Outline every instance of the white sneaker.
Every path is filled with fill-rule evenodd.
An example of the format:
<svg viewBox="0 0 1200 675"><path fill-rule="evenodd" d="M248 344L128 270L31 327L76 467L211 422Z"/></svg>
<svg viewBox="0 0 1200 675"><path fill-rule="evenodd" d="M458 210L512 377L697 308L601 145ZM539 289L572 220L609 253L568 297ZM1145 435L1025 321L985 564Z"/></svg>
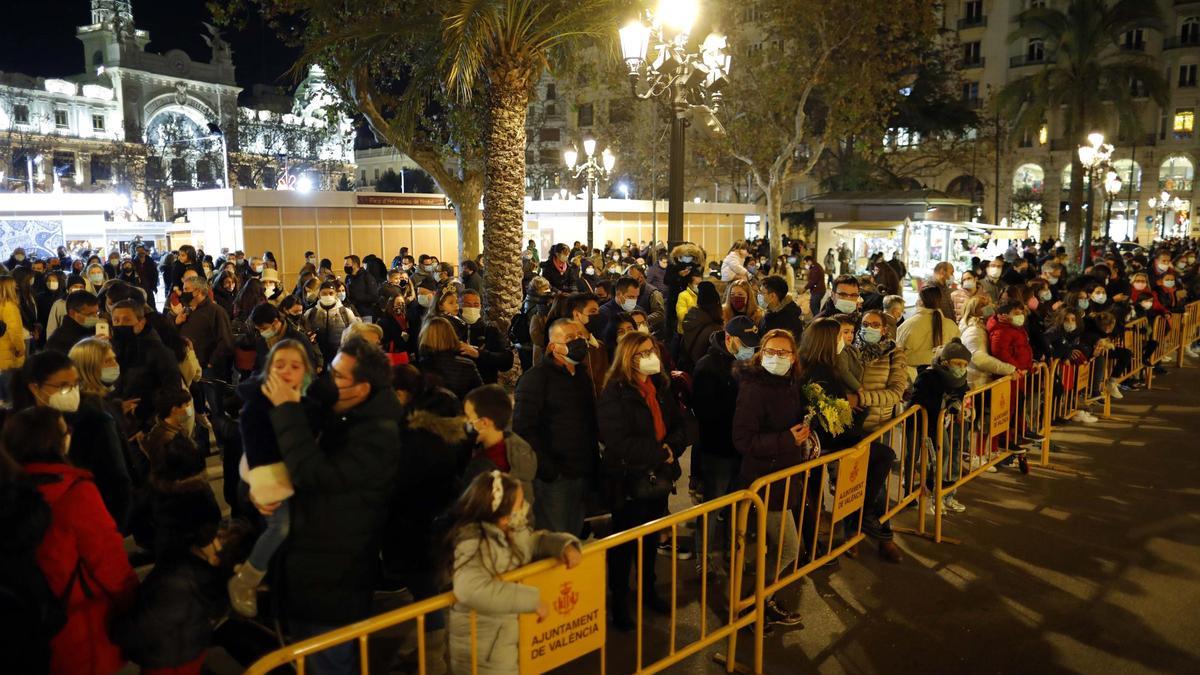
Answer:
<svg viewBox="0 0 1200 675"><path fill-rule="evenodd" d="M1200 358L1200 346L1187 346L1187 351L1190 356L1194 358Z"/></svg>
<svg viewBox="0 0 1200 675"><path fill-rule="evenodd" d="M947 510L956 513L963 513L966 509L965 505L959 502L952 496L944 498L944 505Z"/></svg>
<svg viewBox="0 0 1200 675"><path fill-rule="evenodd" d="M1107 389L1111 398L1118 400L1125 398L1120 390L1119 386L1115 380L1108 380Z"/></svg>
<svg viewBox="0 0 1200 675"><path fill-rule="evenodd" d="M936 515L936 500L930 499L927 508L927 513L932 516Z"/></svg>
<svg viewBox="0 0 1200 675"><path fill-rule="evenodd" d="M1071 418L1072 421L1081 422L1085 424L1095 424L1098 420L1098 419L1085 410L1079 410Z"/></svg>
<svg viewBox="0 0 1200 675"><path fill-rule="evenodd" d="M989 465L985 470L986 473L996 473L999 471L998 470L995 465Z"/></svg>

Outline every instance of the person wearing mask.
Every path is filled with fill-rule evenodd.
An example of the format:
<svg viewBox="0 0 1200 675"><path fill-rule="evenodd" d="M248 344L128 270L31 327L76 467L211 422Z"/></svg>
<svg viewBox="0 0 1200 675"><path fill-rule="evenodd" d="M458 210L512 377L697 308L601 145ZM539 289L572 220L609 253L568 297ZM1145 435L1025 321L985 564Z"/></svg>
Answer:
<svg viewBox="0 0 1200 675"><path fill-rule="evenodd" d="M687 436L679 407L669 389L669 381L662 371L662 360L651 336L635 332L625 335L619 342L598 403L597 416L605 451L603 459L610 486L614 530L623 531L666 515L668 498L674 482L681 476L678 459L687 447ZM629 577L633 569L633 557L638 548L634 541L611 549L608 553L609 587L613 600L613 621L618 630L628 632L636 627L632 619ZM655 590L655 546L642 546L642 592L645 605L659 614L669 614L672 608Z"/></svg>
<svg viewBox="0 0 1200 675"><path fill-rule="evenodd" d="M181 291L184 273L189 270L194 270L198 275L203 275L203 268L198 256L196 249L190 245L182 245L179 250L178 255L171 269L169 290L174 291Z"/></svg>
<svg viewBox="0 0 1200 675"><path fill-rule="evenodd" d="M646 281L645 267L636 263L628 268L627 275L638 282L637 306L646 312L652 333L664 340L668 337L663 330L666 312L664 295Z"/></svg>
<svg viewBox="0 0 1200 675"><path fill-rule="evenodd" d="M408 351L412 354L417 354L419 346L418 341L420 327L424 324L427 314L433 310L439 291L437 283L428 275L419 283L414 279L416 286L416 301L408 303L406 311L409 328L410 341Z"/></svg>
<svg viewBox="0 0 1200 675"><path fill-rule="evenodd" d="M104 266L104 272L107 279L115 279L120 277L122 272L121 257L118 251L114 251L109 254L108 261Z"/></svg>
<svg viewBox="0 0 1200 675"><path fill-rule="evenodd" d="M850 275L841 275L835 279L832 285L833 291L821 310L813 318L830 318L840 314L853 315L857 318L861 303L860 284L857 278Z"/></svg>
<svg viewBox="0 0 1200 675"><path fill-rule="evenodd" d="M458 290L452 285L443 285L437 294L432 306L424 316L424 324L428 324L433 318L443 318L449 321L461 341L465 339L465 323L459 318L460 307Z"/></svg>
<svg viewBox="0 0 1200 675"><path fill-rule="evenodd" d="M134 416L139 422L139 427L146 426L153 413L152 399L155 392L165 388L183 388L183 382L178 358L164 343L155 329L149 325L146 306L137 300L126 299L117 303L111 313L113 347L120 367L120 378L117 383L115 394L129 405L134 406Z"/></svg>
<svg viewBox="0 0 1200 675"><path fill-rule="evenodd" d="M374 316L385 317L391 314L394 308L394 301L397 297L402 298L404 304L414 299L412 287L407 273L397 268L388 271L385 283L380 285L378 306L379 310Z"/></svg>
<svg viewBox="0 0 1200 675"><path fill-rule="evenodd" d="M73 345L82 340L95 335L95 328L99 321L99 301L95 296L86 291L77 291L67 296L66 303L66 316L59 328L46 342L46 349L57 351L64 354L68 353Z"/></svg>
<svg viewBox="0 0 1200 675"><path fill-rule="evenodd" d="M275 306L265 303L252 310L249 320L255 331L254 342L256 355L253 371L260 374L267 362L268 354L276 345L285 340L293 340L304 345L307 358L317 371L322 370L325 360L319 346L309 339L307 335L291 321Z"/></svg>
<svg viewBox="0 0 1200 675"><path fill-rule="evenodd" d="M327 358L326 367L331 362L339 347L342 333L348 325L361 321L351 309L343 305L338 297L337 283L333 281L325 281L320 287L317 305L305 312L304 323L306 330L316 334L318 348Z"/></svg>
<svg viewBox="0 0 1200 675"><path fill-rule="evenodd" d="M70 433L60 411L46 406L35 406L13 414L6 420L0 440L5 451L34 483L50 510L50 523L36 551L37 562L53 596L60 599L67 623L51 638L49 673L97 675L119 671L126 662L120 648L110 639L108 629L111 622L129 609L136 595L138 580L126 557L121 536L100 495L89 471L74 465L66 456Z"/></svg>
<svg viewBox="0 0 1200 675"><path fill-rule="evenodd" d="M278 271L269 268L264 270L260 280L263 285L264 294L268 303L277 306L282 299L286 295L283 291Z"/></svg>
<svg viewBox="0 0 1200 675"><path fill-rule="evenodd" d="M990 351L990 338L987 324L995 316L995 306L987 294L980 294L968 300L963 307L963 316L960 321L961 341L972 354L967 371L967 381L971 390L977 389L1000 377L1012 374L1017 368L1013 365L992 355Z"/></svg>
<svg viewBox="0 0 1200 675"><path fill-rule="evenodd" d="M950 284L954 274L954 266L949 262L944 261L936 264L932 274L926 281L925 286L935 286L941 291L938 308L945 317L949 317L953 320L954 312Z"/></svg>
<svg viewBox="0 0 1200 675"><path fill-rule="evenodd" d="M1005 285L1001 279L1005 270L1005 265L1003 257L998 257L988 263L985 275L983 279L979 281L979 291L987 294L994 304L999 302L1001 294Z"/></svg>
<svg viewBox="0 0 1200 675"><path fill-rule="evenodd" d="M676 336L682 336L684 331L684 320L690 310L698 304L698 288L703 278L698 270L689 274L687 286L677 294L674 316L678 317L674 327Z"/></svg>
<svg viewBox="0 0 1200 675"><path fill-rule="evenodd" d="M690 242L684 242L673 247L669 254L669 265L663 279L668 289L665 294L666 308L668 313L667 320L668 325L675 323L681 325L686 313L680 315L676 310L679 296L692 284L691 278L693 274L703 277L706 264L704 249Z"/></svg>
<svg viewBox="0 0 1200 675"><path fill-rule="evenodd" d="M160 276L158 268L153 259L149 257L145 244L138 244L135 248L135 255L131 262L138 280L138 286L144 290L148 299L156 296L160 282Z"/></svg>
<svg viewBox="0 0 1200 675"><path fill-rule="evenodd" d="M651 289L656 290L665 298L669 296L669 289L666 283L666 275L670 262L668 255L664 251L657 254L655 262L645 273L645 282Z"/></svg>
<svg viewBox="0 0 1200 675"><path fill-rule="evenodd" d="M827 274L826 269L821 267L813 256L809 255L804 258L806 273L805 291L809 294L809 307L811 316L816 316L820 311L820 307L826 293L826 284Z"/></svg>
<svg viewBox="0 0 1200 675"><path fill-rule="evenodd" d="M959 336L958 326L951 318L943 313L942 291L940 286L928 285L919 293L919 306L915 315L898 327L897 335L897 345L906 351L910 381L915 381L918 373L932 364L935 350Z"/></svg>
<svg viewBox="0 0 1200 675"><path fill-rule="evenodd" d="M1065 267L1061 264L1054 260L1048 260L1041 265L1041 278L1045 279L1052 296L1050 300L1052 303L1051 310L1058 309L1058 303L1062 300L1066 290L1066 285L1062 280L1065 273Z"/></svg>
<svg viewBox="0 0 1200 675"><path fill-rule="evenodd" d="M537 458L531 446L522 438L508 429L512 417L513 403L508 393L500 385L488 384L471 391L464 400L463 406L467 427L476 437L471 459L463 473L463 482L469 483L479 474L498 470L509 475L520 483L531 504L535 498L533 483L537 470Z"/></svg>
<svg viewBox="0 0 1200 675"><path fill-rule="evenodd" d="M1170 314L1182 314L1184 310L1187 300L1186 290L1181 288L1178 281L1179 275L1172 269L1158 275L1156 282L1157 286L1155 290L1160 303Z"/></svg>
<svg viewBox="0 0 1200 675"><path fill-rule="evenodd" d="M949 340L938 352L931 365L920 373L914 383L908 407L919 405L925 410L931 422L926 427L927 434L923 441L926 453L932 457L936 451L939 432L944 446L942 472L943 485L949 487L961 474L961 460L965 445L964 430L973 418L973 409L964 406L964 398L968 390L966 374L972 355L958 337ZM948 491L943 498L944 511L963 513L967 508L955 499L955 491ZM944 409L948 424L940 430L936 422ZM906 476L914 476L915 468L907 465L904 470ZM931 473L927 480L927 487L932 490L934 478ZM935 514L936 505L931 502L928 513Z"/></svg>
<svg viewBox="0 0 1200 675"><path fill-rule="evenodd" d="M570 248L564 243L554 244L551 249L549 258L540 265L540 275L549 282L553 290L562 293L569 293L574 292L576 284L569 266Z"/></svg>
<svg viewBox="0 0 1200 675"><path fill-rule="evenodd" d="M49 338L49 319L53 308L56 302L61 299L65 300L67 294L66 287L66 277L61 271L52 270L47 272L36 295L37 315L37 323L46 328L43 332L43 339Z"/></svg>
<svg viewBox="0 0 1200 675"><path fill-rule="evenodd" d="M27 258L25 250L21 247L16 247L8 260L5 262L4 267L10 271L15 269L20 266L28 266L29 262Z"/></svg>
<svg viewBox="0 0 1200 675"><path fill-rule="evenodd" d="M964 317L963 311L963 307L968 300L976 296L980 291L978 287L978 281L973 273L969 270L964 270L960 278L959 286L951 292L951 296L955 312L954 317L961 322ZM992 300L993 305L996 300Z"/></svg>
<svg viewBox="0 0 1200 675"><path fill-rule="evenodd" d="M886 296L883 300L883 311L892 318L897 329L904 323L905 319L904 315L906 308L906 303L904 298L899 295Z"/></svg>
<svg viewBox="0 0 1200 675"><path fill-rule="evenodd" d="M514 363L514 356L512 350L505 337L495 326L482 315L482 296L478 291L468 288L461 294L461 321L465 326L465 334L462 340L461 354L475 362L484 384L495 384L498 380L499 374L511 370Z"/></svg>
<svg viewBox="0 0 1200 675"><path fill-rule="evenodd" d="M599 308L593 319L582 323L590 334L603 341L609 341L611 337L611 324L617 315L630 312L637 307L640 290L639 281L627 275L617 280L614 287L614 294L612 299Z"/></svg>
<svg viewBox="0 0 1200 675"><path fill-rule="evenodd" d="M727 322L736 316L747 316L757 323L761 324L763 317L763 311L757 302L757 298L752 285L747 280L738 280L727 285L725 293L725 301L723 305L723 321Z"/></svg>
<svg viewBox="0 0 1200 675"><path fill-rule="evenodd" d="M213 283L213 299L215 303L223 309L228 317L233 318L235 314L235 300L238 288L238 280L235 274L225 271L218 273Z"/></svg>
<svg viewBox="0 0 1200 675"><path fill-rule="evenodd" d="M375 277L364 269L360 258L356 255L349 255L344 258L345 285L347 296L347 303L364 322L371 323L376 312L379 293L379 284Z"/></svg>
<svg viewBox="0 0 1200 675"><path fill-rule="evenodd" d="M523 371L541 361L547 342L547 319L553 294L549 284L543 277L535 276L527 284L521 313L513 319L509 332L510 339L517 348Z"/></svg>
<svg viewBox="0 0 1200 675"><path fill-rule="evenodd" d="M724 311L719 294L713 281L702 281L697 286L697 304L689 310L683 319L683 335L681 341L677 366L686 371L690 370L708 350L710 337L715 332L720 331L725 324Z"/></svg>
<svg viewBox="0 0 1200 675"><path fill-rule="evenodd" d="M816 455L819 451L804 420L807 406L800 389L795 337L785 330L774 330L762 336L760 350L737 372L738 395L732 421L733 444L742 457L738 479L738 484L749 485L759 478L796 465ZM768 559L778 561L778 569L787 570L799 556L800 540L796 527L801 485L793 479L790 491L780 486L772 490L767 505L767 531ZM801 624L800 614L789 610L778 594L768 599L766 605L767 618L773 625L794 626Z"/></svg>
<svg viewBox="0 0 1200 675"><path fill-rule="evenodd" d="M454 327L446 317L433 317L427 321L420 331L418 361L419 366L424 373L439 378L440 383L461 400L469 391L482 385L482 380L474 361L461 354L462 344Z"/></svg>
<svg viewBox="0 0 1200 675"><path fill-rule="evenodd" d="M736 406L739 386L733 371L738 365L748 363L758 348L763 331L746 317L735 317L720 330L710 335L707 353L699 359L692 374L692 401L700 432L693 449L692 473L700 473L702 494L706 500L717 499L731 492L740 469L741 457L734 445L731 412ZM718 526L717 518L709 517L707 537L710 556L709 568L719 573L727 573L729 560L728 530ZM704 547L701 524L696 524L694 550L702 551Z"/></svg>
<svg viewBox="0 0 1200 675"><path fill-rule="evenodd" d="M590 375L598 397L603 385L603 378L610 365L610 355L608 341L602 341L597 330L593 328L600 316L600 308L597 299L593 296L578 293L560 297L561 313L555 317L571 318L583 328L588 347L588 351L585 365ZM615 327L611 323L605 325L604 331L610 336Z"/></svg>
<svg viewBox="0 0 1200 675"><path fill-rule="evenodd" d="M790 296L786 280L782 276L772 275L761 282L758 302L766 311L761 324L763 334L774 329L784 329L792 332L793 336L798 340L802 334L804 323L802 312Z"/></svg>
<svg viewBox="0 0 1200 675"><path fill-rule="evenodd" d="M409 340L409 326L407 322L407 308L405 300L402 296L397 295L391 300L393 304L384 308L377 325L381 327L383 334L381 341L381 347L388 355L393 364L400 363L407 363L410 357L408 352Z"/></svg>
<svg viewBox="0 0 1200 675"><path fill-rule="evenodd" d="M578 322L570 319L559 319L549 326L546 355L521 377L516 387L512 430L531 445L537 457L538 467L534 483L536 523L549 529L579 535L584 525L584 504L599 462L595 390L585 364L588 354L588 333Z"/></svg>
<svg viewBox="0 0 1200 675"><path fill-rule="evenodd" d="M72 292L87 290L88 286L81 276L73 274L66 277L64 284L60 289L61 294L52 304L46 322L46 332L47 338L51 337L61 325L66 316L66 297Z"/></svg>
<svg viewBox="0 0 1200 675"><path fill-rule="evenodd" d="M174 319L180 336L190 341L203 370L208 376L223 379L228 368L229 358L233 354L234 340L229 317L222 308L213 301L208 281L202 276L189 274L183 281L183 290L178 297L183 309Z"/></svg>
<svg viewBox="0 0 1200 675"><path fill-rule="evenodd" d="M720 270L721 280L727 283L737 280L746 281L752 276L748 268L744 266L748 255L747 245L743 242L735 242L722 261Z"/></svg>
<svg viewBox="0 0 1200 675"><path fill-rule="evenodd" d="M131 260L125 260L121 264L117 278L126 283L138 287L142 286Z"/></svg>

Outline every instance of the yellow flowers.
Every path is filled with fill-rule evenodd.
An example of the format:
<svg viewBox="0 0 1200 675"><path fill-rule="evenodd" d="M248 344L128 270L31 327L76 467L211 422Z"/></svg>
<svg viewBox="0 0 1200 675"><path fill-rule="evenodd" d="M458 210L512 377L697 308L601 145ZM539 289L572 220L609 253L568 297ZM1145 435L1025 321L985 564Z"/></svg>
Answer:
<svg viewBox="0 0 1200 675"><path fill-rule="evenodd" d="M837 436L844 432L853 421L852 410L846 400L828 396L820 385L813 383L803 386L803 393L811 409L817 412L816 418L831 436Z"/></svg>

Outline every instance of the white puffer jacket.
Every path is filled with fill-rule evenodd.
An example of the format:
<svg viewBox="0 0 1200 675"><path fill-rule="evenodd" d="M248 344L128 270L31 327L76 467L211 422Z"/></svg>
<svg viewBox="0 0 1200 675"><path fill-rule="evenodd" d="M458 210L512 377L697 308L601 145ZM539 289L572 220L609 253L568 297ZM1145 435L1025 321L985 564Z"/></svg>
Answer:
<svg viewBox="0 0 1200 675"><path fill-rule="evenodd" d="M995 379L1013 373L1015 367L995 357L991 356L988 350L989 339L985 324L981 318L972 318L965 323L965 327L961 335L962 342L973 354L968 366L967 376L969 388L973 390L982 387Z"/></svg>

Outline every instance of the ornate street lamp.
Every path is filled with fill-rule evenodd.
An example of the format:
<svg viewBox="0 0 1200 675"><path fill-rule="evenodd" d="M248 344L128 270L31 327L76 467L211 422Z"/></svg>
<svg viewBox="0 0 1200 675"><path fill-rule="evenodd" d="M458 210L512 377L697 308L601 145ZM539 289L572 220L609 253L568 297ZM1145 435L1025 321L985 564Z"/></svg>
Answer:
<svg viewBox="0 0 1200 675"><path fill-rule="evenodd" d="M688 45L691 30L699 15L698 0L660 0L656 12L647 12L645 21L633 20L619 30L622 53L634 95L643 100L660 97L668 102L672 111L670 158L668 236L669 245L673 246L683 240L684 157L684 130L691 117L699 117L708 128L718 133L725 131L714 115L719 110L732 58L726 51L726 37L713 32L705 38L698 53L689 52Z"/></svg>
<svg viewBox="0 0 1200 675"><path fill-rule="evenodd" d="M585 188L587 192L587 243L589 248L594 247L593 232L593 195L597 191L598 181L602 178L607 178L615 165L615 156L606 147L599 162L595 156L596 142L593 138L583 140L583 144L586 158L584 162L577 166L578 156L577 150L572 147L564 151L564 157L567 167L574 172L576 178L583 176L585 180Z"/></svg>
<svg viewBox="0 0 1200 675"><path fill-rule="evenodd" d="M1108 202L1106 214L1104 235L1107 240L1111 241L1111 235L1110 230L1113 202L1120 191L1123 183L1117 172L1109 170L1103 185L1108 197Z"/></svg>
<svg viewBox="0 0 1200 675"><path fill-rule="evenodd" d="M1163 190L1157 198L1152 197L1147 201L1150 208L1155 209L1160 219L1160 238L1165 239L1167 235L1166 220L1166 215L1168 211L1179 212L1183 206L1183 201L1178 197L1173 197L1168 191Z"/></svg>
<svg viewBox="0 0 1200 675"><path fill-rule="evenodd" d="M1091 249L1094 209L1091 208L1093 192L1097 174L1100 169L1107 166L1115 148L1110 144L1105 143L1104 135L1098 132L1094 132L1088 135L1088 144L1079 147L1078 155L1082 165L1087 169L1088 185L1088 199L1089 207L1083 234L1083 244L1081 258L1081 267L1085 268L1091 264Z"/></svg>

